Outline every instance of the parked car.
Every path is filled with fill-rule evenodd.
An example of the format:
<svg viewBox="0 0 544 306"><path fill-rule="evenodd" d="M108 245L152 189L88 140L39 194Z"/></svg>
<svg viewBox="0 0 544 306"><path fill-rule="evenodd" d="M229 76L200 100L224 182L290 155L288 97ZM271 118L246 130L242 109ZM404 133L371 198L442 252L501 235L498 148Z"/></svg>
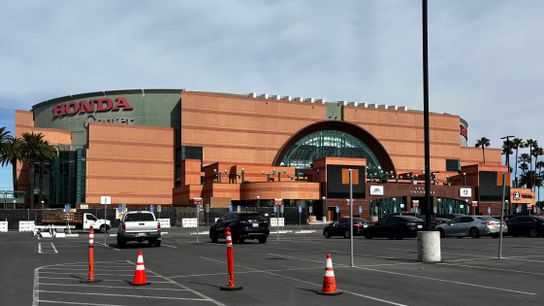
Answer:
<svg viewBox="0 0 544 306"><path fill-rule="evenodd" d="M161 245L161 235L160 224L156 219L153 213L149 211L129 211L124 214L121 221L117 234L117 243L119 248L125 247L128 241L136 241L141 242L145 241L158 247Z"/></svg>
<svg viewBox="0 0 544 306"><path fill-rule="evenodd" d="M216 242L220 239L225 239L225 229L229 226L232 237L234 243L242 243L247 239L257 239L261 243L265 243L270 232L268 220L258 212L234 212L232 213L228 213L218 219L216 223L211 226L209 233L210 241Z"/></svg>
<svg viewBox="0 0 544 306"><path fill-rule="evenodd" d="M348 218L342 218L329 224L324 228L323 232L324 238L329 238L332 236L342 236L347 239L350 238L350 231L349 227L350 219ZM353 218L353 232L354 236L363 235L365 230L368 226L369 222L367 220L360 218Z"/></svg>
<svg viewBox="0 0 544 306"><path fill-rule="evenodd" d="M481 236L487 236L498 237L500 232L500 220L487 216L470 215L472 216L461 216L453 219L446 223L441 224L436 227L436 230L440 231L440 237L454 236L462 238L463 237L469 236L473 238L478 238ZM507 224L503 222L503 233L507 233L508 229Z"/></svg>
<svg viewBox="0 0 544 306"><path fill-rule="evenodd" d="M538 216L518 216L510 218L506 223L508 227L509 232L513 237L524 236L536 237L544 235L544 217Z"/></svg>
<svg viewBox="0 0 544 306"><path fill-rule="evenodd" d="M403 215L387 215L373 225L370 225L366 230L364 234L365 238L370 239L377 237L384 237L392 239L400 239L410 237L417 237L417 232L424 229L424 221L421 219L413 216Z"/></svg>

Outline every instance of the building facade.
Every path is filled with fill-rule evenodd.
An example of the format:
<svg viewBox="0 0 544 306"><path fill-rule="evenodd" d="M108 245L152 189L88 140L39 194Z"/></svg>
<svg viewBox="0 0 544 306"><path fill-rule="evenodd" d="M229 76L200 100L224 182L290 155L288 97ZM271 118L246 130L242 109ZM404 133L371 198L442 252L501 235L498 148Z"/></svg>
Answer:
<svg viewBox="0 0 544 306"><path fill-rule="evenodd" d="M193 206L196 197L211 207L256 207L273 205L275 198L289 206L303 206L318 218L325 216L332 217L346 213L346 168L356 171L357 186L354 207L357 213L367 217L375 217L387 213L418 210L422 199L424 163L423 130L423 112L396 106L339 101L329 102L320 99L273 95L233 94L178 90L124 90L88 93L57 98L34 105L31 111L16 111L16 137L26 132L42 133L57 148L58 158L47 165L42 180L35 183L34 202L44 201L47 207L62 206L67 203L95 206L100 204L100 195L110 195L113 203L136 207L154 204L181 206ZM468 123L457 115L430 113L431 166L433 173L432 199L434 212L468 212L474 203L476 212L486 213L490 206L493 215L500 213L500 199L496 191L502 186L501 176L507 169L501 163L500 149L490 148L485 149L485 165L481 149L468 147ZM17 165L16 190L28 192L28 180L25 165ZM508 179L505 183L512 204Z"/></svg>

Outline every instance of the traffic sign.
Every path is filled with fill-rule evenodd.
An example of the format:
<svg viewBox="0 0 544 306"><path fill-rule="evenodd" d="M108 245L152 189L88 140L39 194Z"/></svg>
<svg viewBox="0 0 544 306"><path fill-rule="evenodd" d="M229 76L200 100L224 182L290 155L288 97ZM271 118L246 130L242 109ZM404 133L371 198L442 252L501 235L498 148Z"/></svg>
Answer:
<svg viewBox="0 0 544 306"><path fill-rule="evenodd" d="M472 201L471 203L471 207L477 207L478 205L478 201Z"/></svg>
<svg viewBox="0 0 544 306"><path fill-rule="evenodd" d="M71 208L71 207L70 203L66 204L65 205L65 213L69 213Z"/></svg>
<svg viewBox="0 0 544 306"><path fill-rule="evenodd" d="M111 196L102 196L100 198L101 200L101 204L104 205L110 205L111 203Z"/></svg>
<svg viewBox="0 0 544 306"><path fill-rule="evenodd" d="M298 213L301 214L303 209L303 207L299 205L298 208Z"/></svg>
<svg viewBox="0 0 544 306"><path fill-rule="evenodd" d="M155 213L155 205L150 205L149 207L149 211L153 213Z"/></svg>
<svg viewBox="0 0 544 306"><path fill-rule="evenodd" d="M283 199L281 198L274 198L274 205L277 206L278 206L282 205L283 201Z"/></svg>
<svg viewBox="0 0 544 306"><path fill-rule="evenodd" d="M419 200L412 200L413 206L414 207L419 207Z"/></svg>
<svg viewBox="0 0 544 306"><path fill-rule="evenodd" d="M160 214L161 210L161 205L157 205L157 212L159 212Z"/></svg>
<svg viewBox="0 0 544 306"><path fill-rule="evenodd" d="M193 198L195 206L198 206L203 204L203 199L200 197L196 197L194 198Z"/></svg>

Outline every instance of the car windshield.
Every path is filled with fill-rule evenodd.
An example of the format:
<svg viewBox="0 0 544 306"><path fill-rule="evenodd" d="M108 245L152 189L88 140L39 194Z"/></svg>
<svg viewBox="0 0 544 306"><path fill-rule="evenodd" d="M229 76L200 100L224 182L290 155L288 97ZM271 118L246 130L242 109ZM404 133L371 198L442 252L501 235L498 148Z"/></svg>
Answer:
<svg viewBox="0 0 544 306"><path fill-rule="evenodd" d="M152 213L132 213L126 215L124 221L155 221Z"/></svg>

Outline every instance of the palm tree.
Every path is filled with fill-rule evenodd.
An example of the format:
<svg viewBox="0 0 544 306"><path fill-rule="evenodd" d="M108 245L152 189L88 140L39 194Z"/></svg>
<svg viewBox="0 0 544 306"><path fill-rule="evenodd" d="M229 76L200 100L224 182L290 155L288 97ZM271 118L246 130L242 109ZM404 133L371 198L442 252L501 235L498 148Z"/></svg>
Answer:
<svg viewBox="0 0 544 306"><path fill-rule="evenodd" d="M476 148L481 147L482 149L483 159L485 165L485 148L490 146L490 141L488 138L484 137L483 137L479 139L478 139L475 145Z"/></svg>
<svg viewBox="0 0 544 306"><path fill-rule="evenodd" d="M12 137L9 135L9 131L6 130L6 127L0 127L0 159L2 159L3 161L5 154L5 145L7 142Z"/></svg>
<svg viewBox="0 0 544 306"><path fill-rule="evenodd" d="M34 195L34 188L35 164L54 157L50 153L55 151L52 149L48 142L44 140L44 135L40 133L36 134L32 132L33 133L26 133L22 134L21 145L21 154L22 160L26 163L28 172L29 186L29 206L33 209L35 200Z"/></svg>
<svg viewBox="0 0 544 306"><path fill-rule="evenodd" d="M536 174L534 170L529 170L525 172L520 176L520 185L525 186L525 188L532 189L533 187L533 182L537 181L535 180Z"/></svg>
<svg viewBox="0 0 544 306"><path fill-rule="evenodd" d="M535 172L537 172L537 168L538 158L543 155L544 155L544 150L543 148L538 146L538 145L535 140L535 142L536 146L532 148L531 152L530 153L533 158L534 156L535 166ZM533 185L535 185L534 183Z"/></svg>
<svg viewBox="0 0 544 306"><path fill-rule="evenodd" d="M518 160L518 152L520 147L523 147L523 139L519 138L514 138L512 141L513 148L515 148L516 154L515 160L516 162L514 178L515 180L515 186L517 189L518 185L517 180Z"/></svg>
<svg viewBox="0 0 544 306"><path fill-rule="evenodd" d="M532 162L533 153L536 147L538 147L538 144L536 140L531 139L527 139L525 143L525 147L529 149L529 154L530 158L529 163L529 169L533 171Z"/></svg>
<svg viewBox="0 0 544 306"><path fill-rule="evenodd" d="M8 141L4 143L4 150L3 154L0 158L0 165L4 166L8 164L12 164L12 174L13 190L16 191L17 187L16 181L17 181L16 167L17 161L21 159L21 145L22 143L20 139L11 137Z"/></svg>
<svg viewBox="0 0 544 306"><path fill-rule="evenodd" d="M505 155L505 164L507 165L509 173L511 171L510 162L509 158L512 153L513 155L513 143L511 140L507 139L503 142L502 150L501 154L504 155Z"/></svg>
<svg viewBox="0 0 544 306"><path fill-rule="evenodd" d="M538 186L537 193L537 203L540 199L540 190L543 186L544 180L544 175L542 171L543 168L544 170L544 161L538 161L535 166L535 170L536 168L538 170L537 179L537 185L536 183L534 184Z"/></svg>

